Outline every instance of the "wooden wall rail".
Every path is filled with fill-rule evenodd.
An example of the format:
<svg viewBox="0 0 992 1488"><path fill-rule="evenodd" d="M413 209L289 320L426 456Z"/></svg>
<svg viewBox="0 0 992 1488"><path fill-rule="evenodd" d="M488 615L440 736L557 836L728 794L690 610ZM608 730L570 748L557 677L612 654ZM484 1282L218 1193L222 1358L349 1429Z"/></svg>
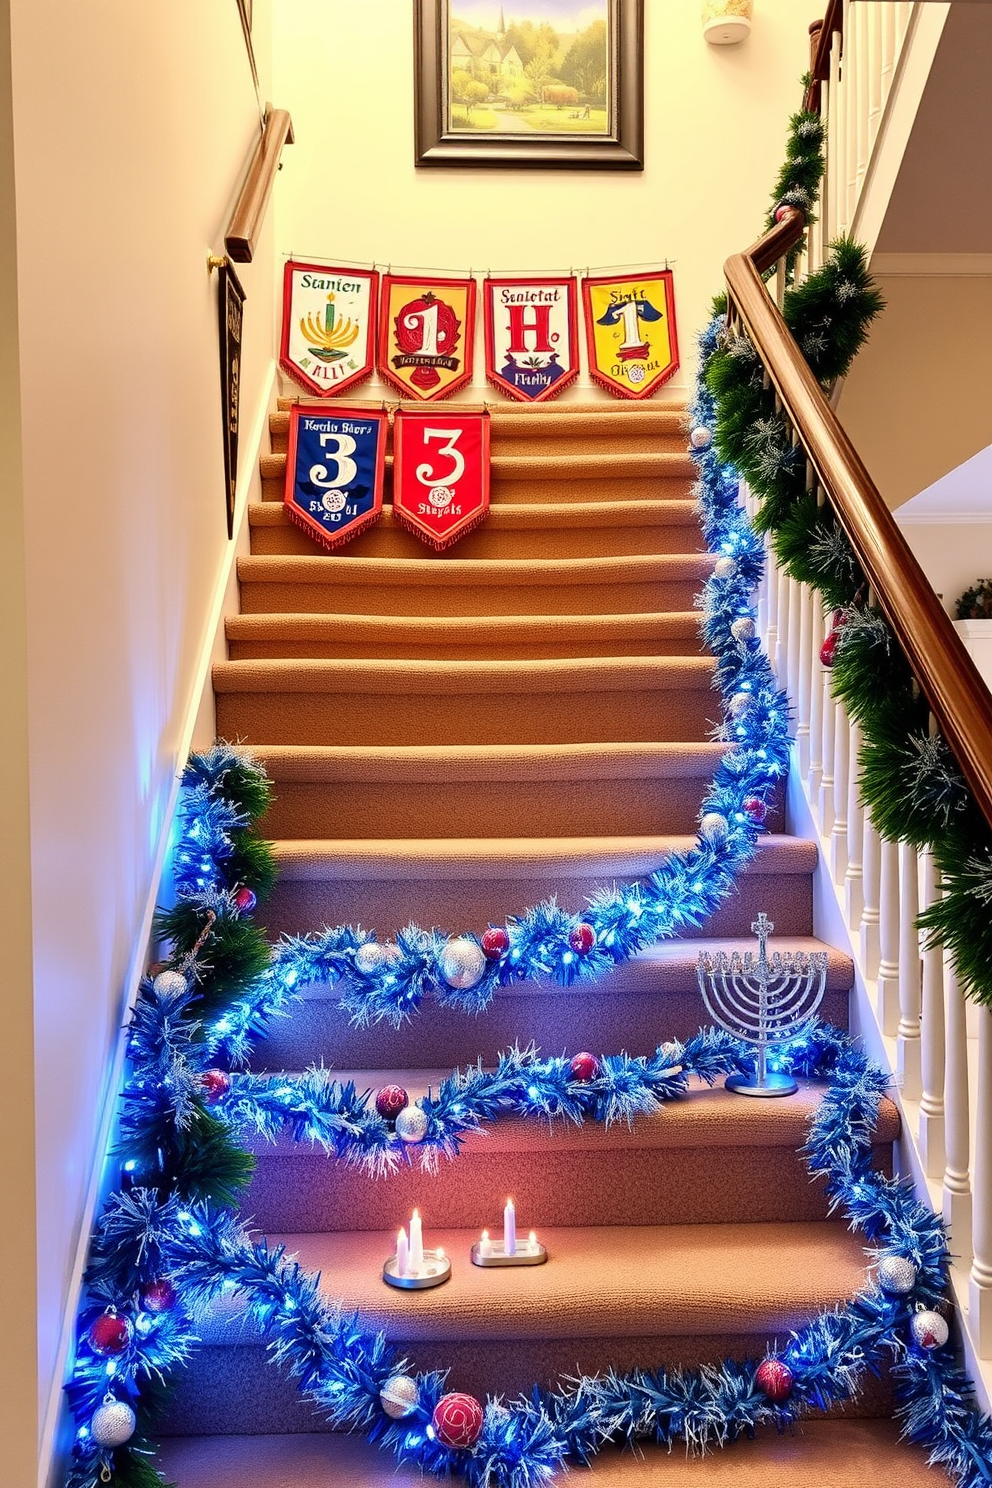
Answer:
<svg viewBox="0 0 992 1488"><path fill-rule="evenodd" d="M250 263L261 226L272 192L282 150L285 144L293 142L292 120L287 110L270 109L266 113L263 131L254 153L226 235L225 246L230 259L238 263Z"/></svg>
<svg viewBox="0 0 992 1488"><path fill-rule="evenodd" d="M871 585L872 591L907 657L941 731L987 821L992 825L992 698L857 453L837 419L760 276L801 238L805 221L802 212L789 208L775 228L744 253L731 257L724 266L731 310L742 322Z"/></svg>

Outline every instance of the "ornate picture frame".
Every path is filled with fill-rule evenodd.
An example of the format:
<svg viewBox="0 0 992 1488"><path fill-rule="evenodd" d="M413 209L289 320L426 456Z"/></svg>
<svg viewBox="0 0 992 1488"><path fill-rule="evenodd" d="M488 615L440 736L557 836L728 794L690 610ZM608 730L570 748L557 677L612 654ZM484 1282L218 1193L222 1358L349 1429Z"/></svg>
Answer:
<svg viewBox="0 0 992 1488"><path fill-rule="evenodd" d="M528 25L527 11L544 18L548 8L538 0L514 0L513 19L506 26L503 6L488 7L498 13L497 31L461 23L458 0L415 0L415 162L418 167L450 166L557 169L643 170L643 0L602 0L606 30L604 73L593 93L580 89L581 77L546 88L531 61L522 60L513 46L514 32ZM466 0L462 8L474 14L483 9L477 0ZM464 104L453 97L460 83ZM575 3L576 16L590 7ZM562 64L565 46L553 61ZM463 56L466 68L456 77Z"/></svg>

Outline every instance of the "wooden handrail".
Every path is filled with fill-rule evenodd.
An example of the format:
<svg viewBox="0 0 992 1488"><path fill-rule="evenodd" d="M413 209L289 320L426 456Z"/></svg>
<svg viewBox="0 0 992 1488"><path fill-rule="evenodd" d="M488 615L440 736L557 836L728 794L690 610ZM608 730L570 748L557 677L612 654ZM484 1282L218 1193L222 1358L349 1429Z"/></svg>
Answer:
<svg viewBox="0 0 992 1488"><path fill-rule="evenodd" d="M264 215L270 199L283 147L294 140L290 113L285 110L267 110L262 133L257 144L226 234L225 244L229 258L238 263L251 263Z"/></svg>
<svg viewBox="0 0 992 1488"><path fill-rule="evenodd" d="M743 253L732 256L724 265L729 301L748 334L868 580L873 595L889 623L928 702L943 737L955 757L980 810L992 826L992 697L852 444L840 424L764 284L761 274L801 239L806 224L803 212L789 207L772 230Z"/></svg>

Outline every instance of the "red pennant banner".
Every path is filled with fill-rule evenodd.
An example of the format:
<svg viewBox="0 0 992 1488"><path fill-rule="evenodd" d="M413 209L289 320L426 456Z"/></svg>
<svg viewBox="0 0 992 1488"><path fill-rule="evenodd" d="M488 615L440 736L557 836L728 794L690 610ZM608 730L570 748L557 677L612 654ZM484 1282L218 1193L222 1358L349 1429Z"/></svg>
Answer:
<svg viewBox="0 0 992 1488"><path fill-rule="evenodd" d="M394 422L394 482L393 503L395 519L431 546L441 551L460 539L484 520L489 511L489 466L490 424L488 412L463 412L454 408L443 410L397 410Z"/></svg>
<svg viewBox="0 0 992 1488"><path fill-rule="evenodd" d="M472 378L476 303L476 280L388 275L383 278L379 338L379 372L405 396L425 401L442 400Z"/></svg>
<svg viewBox="0 0 992 1488"><path fill-rule="evenodd" d="M487 278L483 286L485 327L486 375L490 382L516 400L528 402L550 401L578 376L577 293L575 276L558 278Z"/></svg>

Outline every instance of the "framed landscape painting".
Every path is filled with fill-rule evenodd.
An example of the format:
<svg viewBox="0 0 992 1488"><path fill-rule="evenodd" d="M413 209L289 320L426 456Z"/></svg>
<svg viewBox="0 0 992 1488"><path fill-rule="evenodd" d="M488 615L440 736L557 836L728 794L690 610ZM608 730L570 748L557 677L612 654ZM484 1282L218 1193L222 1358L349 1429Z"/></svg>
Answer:
<svg viewBox="0 0 992 1488"><path fill-rule="evenodd" d="M415 0L416 163L420 166L454 165L637 170L643 169L643 0L440 0Z"/></svg>

